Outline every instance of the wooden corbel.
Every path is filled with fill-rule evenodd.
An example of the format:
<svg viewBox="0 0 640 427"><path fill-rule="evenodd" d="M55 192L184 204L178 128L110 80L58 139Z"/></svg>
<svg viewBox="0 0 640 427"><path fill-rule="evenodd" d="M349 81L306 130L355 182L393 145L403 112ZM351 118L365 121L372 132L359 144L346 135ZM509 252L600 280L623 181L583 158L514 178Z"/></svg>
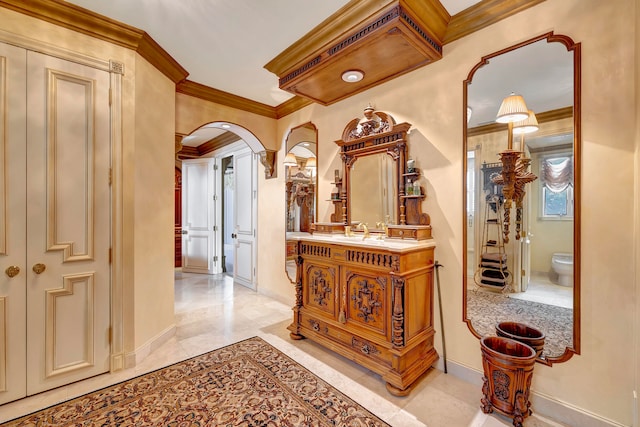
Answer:
<svg viewBox="0 0 640 427"><path fill-rule="evenodd" d="M259 153L260 157L260 161L265 168L265 179L275 178L277 176L276 171L276 150L265 150Z"/></svg>

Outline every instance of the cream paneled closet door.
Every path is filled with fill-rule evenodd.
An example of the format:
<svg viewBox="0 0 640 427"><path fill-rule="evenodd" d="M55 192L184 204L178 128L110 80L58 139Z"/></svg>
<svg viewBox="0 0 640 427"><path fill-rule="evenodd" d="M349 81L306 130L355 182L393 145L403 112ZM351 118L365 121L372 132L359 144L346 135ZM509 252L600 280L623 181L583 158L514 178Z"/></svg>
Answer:
<svg viewBox="0 0 640 427"><path fill-rule="evenodd" d="M109 73L34 52L22 50L25 80L18 78L18 88L22 83L22 92L14 90L13 75L21 74L10 68L20 66L20 61L7 58L4 71L9 78L3 91L6 96L7 137L4 141L6 157L4 162L5 196L4 240L8 249L1 268L7 269L7 261L21 271L11 279L5 271L0 290L0 311L4 306L5 316L0 316L0 335L4 334L5 365L0 358L0 381L6 377L0 403L24 396L33 394L106 372L109 368L110 284L109 248L110 244L110 202Z"/></svg>

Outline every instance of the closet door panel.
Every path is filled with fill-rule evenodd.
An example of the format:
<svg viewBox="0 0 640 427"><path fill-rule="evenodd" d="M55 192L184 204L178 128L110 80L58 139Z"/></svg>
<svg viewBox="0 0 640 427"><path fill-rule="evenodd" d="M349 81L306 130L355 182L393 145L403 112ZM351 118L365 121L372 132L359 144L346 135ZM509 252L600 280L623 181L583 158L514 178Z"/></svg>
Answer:
<svg viewBox="0 0 640 427"><path fill-rule="evenodd" d="M109 258L110 236L109 220L110 206L109 172L110 162L109 129L109 76L106 72L29 51L27 62L28 71L27 194L27 293L28 303L27 337L27 373L28 395L107 371L109 352L109 299L110 281Z"/></svg>
<svg viewBox="0 0 640 427"><path fill-rule="evenodd" d="M26 51L10 45L0 43L0 404L24 397L26 393L26 320L25 316L27 267L25 263L26 241L26 209L25 186L26 152L24 143L26 131Z"/></svg>

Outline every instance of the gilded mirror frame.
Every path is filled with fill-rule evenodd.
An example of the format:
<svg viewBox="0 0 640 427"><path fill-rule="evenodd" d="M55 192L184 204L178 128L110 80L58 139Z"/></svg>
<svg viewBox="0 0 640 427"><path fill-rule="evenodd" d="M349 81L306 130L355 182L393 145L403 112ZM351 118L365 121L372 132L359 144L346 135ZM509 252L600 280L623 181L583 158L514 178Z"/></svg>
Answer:
<svg viewBox="0 0 640 427"><path fill-rule="evenodd" d="M471 321L467 316L467 237L467 183L466 185L468 140L467 119L468 87L471 83L475 73L482 67L488 64L491 59L539 41L546 40L547 43L560 43L565 46L567 52L573 54L573 129L574 191L573 246L574 259L573 264L573 339L571 347L567 346L561 355L543 358L538 357L536 361L550 366L554 363L564 362L568 360L575 354L580 354L580 259L581 201L581 58L581 43L575 43L570 37L549 32L483 57L470 71L467 78L463 83L463 112L462 116L463 132L463 192L462 203L463 215L462 228L463 232L462 261L463 307L463 320L476 338L483 338L474 328Z"/></svg>
<svg viewBox="0 0 640 427"><path fill-rule="evenodd" d="M310 227L317 219L318 196L317 185L318 129L312 122L307 122L290 129L284 141L285 156L290 153L297 145L305 143L314 143L314 148L312 151L316 159L316 176L311 171L311 188L313 191L313 205L312 216L309 222ZM289 214L288 209L291 202L290 198L290 171L288 166L284 165L283 169L285 172L285 201L286 205L285 214L285 246L286 250L285 259L285 273L292 284L296 282L295 272L291 275L288 268L288 262L295 257L292 253L294 245L290 245L287 236L289 232Z"/></svg>

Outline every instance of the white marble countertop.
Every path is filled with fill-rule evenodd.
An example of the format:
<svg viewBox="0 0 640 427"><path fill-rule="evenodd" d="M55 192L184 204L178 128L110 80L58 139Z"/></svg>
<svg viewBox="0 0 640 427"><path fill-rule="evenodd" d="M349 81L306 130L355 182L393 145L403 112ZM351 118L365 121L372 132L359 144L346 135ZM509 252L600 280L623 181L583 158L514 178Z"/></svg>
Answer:
<svg viewBox="0 0 640 427"><path fill-rule="evenodd" d="M362 233L357 233L353 236L346 236L342 234L312 234L304 232L287 232L286 236L287 240L306 241L355 246L377 249L387 249L401 252L430 247L436 247L434 239L416 240L405 240L392 238L378 239L378 234L373 234L364 240Z"/></svg>

